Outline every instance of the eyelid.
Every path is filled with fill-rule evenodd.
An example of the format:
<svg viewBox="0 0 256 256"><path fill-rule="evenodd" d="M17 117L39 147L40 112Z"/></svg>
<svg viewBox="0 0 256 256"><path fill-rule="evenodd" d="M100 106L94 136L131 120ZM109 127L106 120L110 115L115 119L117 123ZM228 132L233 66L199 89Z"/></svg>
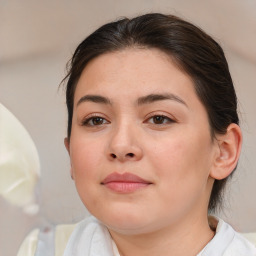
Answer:
<svg viewBox="0 0 256 256"><path fill-rule="evenodd" d="M107 118L101 113L93 113L88 115L87 115L83 118L82 119L80 123L81 126L82 124L82 126L92 118L96 118L97 117L101 118L105 120L109 123L111 122L107 120L109 119Z"/></svg>
<svg viewBox="0 0 256 256"><path fill-rule="evenodd" d="M162 116L167 118L174 122L178 122L178 120L173 116L164 112L160 111L156 111L152 112L146 115L145 119L146 121L155 116Z"/></svg>

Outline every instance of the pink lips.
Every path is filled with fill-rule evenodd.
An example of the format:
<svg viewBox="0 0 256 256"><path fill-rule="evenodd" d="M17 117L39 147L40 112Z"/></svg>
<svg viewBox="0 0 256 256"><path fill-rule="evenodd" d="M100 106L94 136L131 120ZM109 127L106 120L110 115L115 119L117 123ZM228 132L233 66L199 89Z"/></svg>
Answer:
<svg viewBox="0 0 256 256"><path fill-rule="evenodd" d="M123 193L130 193L147 186L151 184L153 184L152 183L143 179L136 175L129 173L120 174L115 172L109 175L103 180L101 184L105 185L108 188L116 192Z"/></svg>

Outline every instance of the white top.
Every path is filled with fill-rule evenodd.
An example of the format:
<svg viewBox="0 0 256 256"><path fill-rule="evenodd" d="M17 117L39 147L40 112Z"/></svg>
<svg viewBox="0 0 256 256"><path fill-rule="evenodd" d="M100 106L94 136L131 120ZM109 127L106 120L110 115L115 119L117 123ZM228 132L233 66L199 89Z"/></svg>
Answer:
<svg viewBox="0 0 256 256"><path fill-rule="evenodd" d="M241 235L234 230L231 226L220 219L218 219L218 223L216 229L216 233L212 240L209 242L197 256L214 256L218 255L227 256L256 256L256 247L247 240Z"/></svg>
<svg viewBox="0 0 256 256"><path fill-rule="evenodd" d="M60 225L39 231L40 230L35 230L26 238L21 247L17 256L81 256L120 256L116 245L112 239L107 228L96 219L93 217L89 217L75 225ZM256 247L243 237L245 236L256 245L256 233L246 234L241 235L234 231L233 228L222 220L215 217L213 219L210 215L209 222L211 227L217 231L213 238L197 256L256 256Z"/></svg>
<svg viewBox="0 0 256 256"><path fill-rule="evenodd" d="M93 217L91 217L78 224L76 228L72 234L69 240L63 256L120 256L119 252L106 227ZM214 237L197 256L214 256L218 255L227 256L256 256L256 250L255 246L248 241L234 230L230 225L220 219L216 221L217 225L216 229L216 233Z"/></svg>

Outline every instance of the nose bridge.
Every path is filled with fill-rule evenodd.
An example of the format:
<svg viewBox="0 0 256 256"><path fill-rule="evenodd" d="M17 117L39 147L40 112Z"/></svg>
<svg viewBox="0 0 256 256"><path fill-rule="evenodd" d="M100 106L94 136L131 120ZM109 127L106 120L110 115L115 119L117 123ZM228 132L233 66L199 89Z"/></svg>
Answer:
<svg viewBox="0 0 256 256"><path fill-rule="evenodd" d="M139 144L138 132L136 129L137 126L131 120L127 118L128 119L123 119L116 123L115 127L113 127L112 133L109 139L109 148L108 153L112 160L113 159L118 159L122 161L129 159L130 160L139 160L142 156L142 150Z"/></svg>
<svg viewBox="0 0 256 256"><path fill-rule="evenodd" d="M132 125L131 121L127 120L120 120L115 126L112 132L112 137L111 135L110 142L111 146L115 152L116 149L121 150L121 149L126 150L130 149L134 143L134 127L132 127Z"/></svg>

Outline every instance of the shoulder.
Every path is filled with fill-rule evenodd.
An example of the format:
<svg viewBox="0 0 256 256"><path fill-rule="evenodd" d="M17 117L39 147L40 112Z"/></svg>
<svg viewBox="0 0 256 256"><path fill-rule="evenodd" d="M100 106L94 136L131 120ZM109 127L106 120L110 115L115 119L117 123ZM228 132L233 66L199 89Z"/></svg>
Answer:
<svg viewBox="0 0 256 256"><path fill-rule="evenodd" d="M235 232L234 238L225 252L224 256L230 256L228 255L237 256L245 255L248 256L256 256L256 246L255 248L256 242L256 233L244 234L242 234Z"/></svg>
<svg viewBox="0 0 256 256"><path fill-rule="evenodd" d="M71 234L75 228L76 224L66 224L62 225L57 225L54 229L53 243L55 244L55 256L62 256L64 252L67 243ZM36 255L36 252L38 247L38 243L40 239L40 233L44 233L45 232L39 229L34 229L36 230L31 231L20 246L17 256L32 256Z"/></svg>
<svg viewBox="0 0 256 256"><path fill-rule="evenodd" d="M213 255L234 256L256 256L256 249L255 244L256 234L250 233L252 234L240 234L233 229L230 225L219 218L212 215L209 219L209 223L212 229L215 230L215 235L213 238L205 247L200 253L201 256L206 255Z"/></svg>
<svg viewBox="0 0 256 256"><path fill-rule="evenodd" d="M245 234L236 232L231 226L222 220L219 220L220 229L219 231L220 235L219 239L220 237L224 242L226 240L227 244L224 255L222 256L245 256L243 255L250 256L256 256L256 249L255 245L256 239L256 233Z"/></svg>

